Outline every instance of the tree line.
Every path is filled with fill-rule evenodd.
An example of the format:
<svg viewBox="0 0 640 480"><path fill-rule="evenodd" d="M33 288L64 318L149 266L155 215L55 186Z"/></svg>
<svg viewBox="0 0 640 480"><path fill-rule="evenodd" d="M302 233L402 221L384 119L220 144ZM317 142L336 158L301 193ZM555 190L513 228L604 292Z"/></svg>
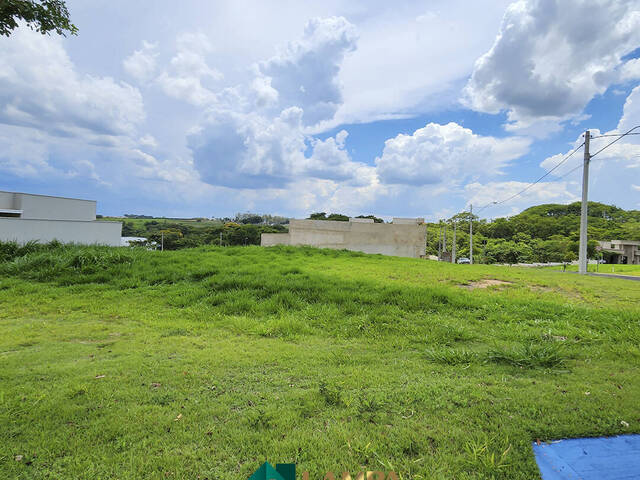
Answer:
<svg viewBox="0 0 640 480"><path fill-rule="evenodd" d="M453 224L457 225L456 237L457 257L468 257L470 253L469 248L469 222L473 220L474 244L473 253L475 261L481 263L499 263L566 262L578 259L580 217L580 201L566 205L558 204L547 204L531 207L514 216L491 220L481 219L475 214L471 220L469 212L464 212L438 222L427 223L427 255L437 255L439 248L444 248L443 233L446 229L446 251L451 253L453 237ZM588 215L588 258L601 257L596 248L598 241L616 239L640 241L640 211L636 210L627 211L617 207L596 202L589 202Z"/></svg>
<svg viewBox="0 0 640 480"><path fill-rule="evenodd" d="M453 238L453 225L456 224L456 248L458 258L469 256L469 222L473 221L474 241L474 262L485 263L565 262L577 259L579 242L580 202L565 205L559 204L547 204L532 207L514 216L489 220L463 212L441 221L427 223L426 251L428 255L437 255L440 247L451 253ZM239 213L234 217L181 219L155 219L142 215L127 214L123 225L122 236L147 237L147 244L160 245L163 241L165 250L195 247L202 245L259 245L261 233L284 233L288 231L289 218L265 214ZM617 207L596 202L589 202L588 251L590 259L597 256L597 241L616 239L640 241L640 210L627 211ZM316 212L309 215L309 220L348 221L350 216L339 213ZM356 218L370 218L377 223L385 222L382 218L371 215L360 215ZM446 230L446 247L442 240Z"/></svg>
<svg viewBox="0 0 640 480"><path fill-rule="evenodd" d="M235 221L231 218L224 221L216 219L212 220L202 219L184 220L157 219L138 221L127 220L123 221L122 237L140 237L147 239L137 243L141 246L150 246L172 250L197 247L204 245L232 246L245 245L260 245L261 233L286 233L288 229L285 224L252 223L255 219L245 217L244 221Z"/></svg>

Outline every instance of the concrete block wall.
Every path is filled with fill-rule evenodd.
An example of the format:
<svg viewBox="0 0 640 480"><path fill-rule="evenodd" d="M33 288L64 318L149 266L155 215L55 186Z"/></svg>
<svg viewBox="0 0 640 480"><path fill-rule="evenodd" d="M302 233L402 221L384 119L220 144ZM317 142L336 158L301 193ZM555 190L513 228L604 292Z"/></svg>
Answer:
<svg viewBox="0 0 640 480"><path fill-rule="evenodd" d="M289 241L290 237L288 233L261 233L261 246L289 245Z"/></svg>
<svg viewBox="0 0 640 480"><path fill-rule="evenodd" d="M415 218L412 223L387 224L368 222L351 222L312 220L290 220L289 234L263 234L261 244L266 247L277 244L296 245L309 245L322 248L343 249L359 251L366 253L418 258L425 255L425 242L426 226L418 224Z"/></svg>

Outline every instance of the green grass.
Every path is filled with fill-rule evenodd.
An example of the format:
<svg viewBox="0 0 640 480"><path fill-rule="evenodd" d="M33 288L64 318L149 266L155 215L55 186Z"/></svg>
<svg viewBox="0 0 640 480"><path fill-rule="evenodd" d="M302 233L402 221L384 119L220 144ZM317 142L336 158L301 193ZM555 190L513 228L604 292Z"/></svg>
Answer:
<svg viewBox="0 0 640 480"><path fill-rule="evenodd" d="M590 265L588 267L588 272L601 273L638 276L640 275L640 265L611 264ZM578 265L568 265L566 268L567 271L578 271ZM562 270L562 267L551 267L555 270Z"/></svg>
<svg viewBox="0 0 640 480"><path fill-rule="evenodd" d="M33 246L22 248L0 246L0 478L38 479L51 478L198 478L245 480L263 461L294 462L320 480L326 471L395 470L402 479L456 478L530 479L538 476L530 442L572 437L640 432L640 289L634 281L565 275L553 270L460 265L306 248L281 247L211 248L158 252L90 247ZM475 282L495 278L509 283L477 289Z"/></svg>

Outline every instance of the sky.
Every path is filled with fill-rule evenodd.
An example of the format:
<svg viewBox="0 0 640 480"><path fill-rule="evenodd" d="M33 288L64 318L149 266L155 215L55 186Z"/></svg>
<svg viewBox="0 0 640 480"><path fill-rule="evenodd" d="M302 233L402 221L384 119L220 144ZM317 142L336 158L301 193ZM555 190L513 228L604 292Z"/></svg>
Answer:
<svg viewBox="0 0 640 480"><path fill-rule="evenodd" d="M0 189L98 200L98 213L105 215L141 214L176 217L226 217L243 211L303 218L316 211L424 218L432 222L473 207L485 218L512 215L539 203L565 203L580 200L582 149L554 168L582 143L585 129L596 135L622 133L640 124L640 0L403 1L351 0L304 1L118 0L67 0L70 16L80 33L76 36L41 35L22 25L8 37L0 37ZM640 135L625 137L592 159L588 199L640 210ZM591 140L592 154L614 138L604 137ZM552 169L542 181L509 201L503 202Z"/></svg>

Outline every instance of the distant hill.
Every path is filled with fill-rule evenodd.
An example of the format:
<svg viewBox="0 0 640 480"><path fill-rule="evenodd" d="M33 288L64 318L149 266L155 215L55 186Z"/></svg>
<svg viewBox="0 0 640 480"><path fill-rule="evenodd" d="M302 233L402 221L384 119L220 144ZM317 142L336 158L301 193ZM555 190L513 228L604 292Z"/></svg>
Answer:
<svg viewBox="0 0 640 480"><path fill-rule="evenodd" d="M483 221L479 231L491 238L501 238L510 239L518 233L529 234L532 238L547 239L554 235L570 236L579 235L580 215L581 205L579 201L569 204L545 204L531 207L512 217L500 218L489 222ZM640 240L640 210L625 210L618 207L597 202L589 202L588 209L588 221L589 235L590 239L604 240L613 239Z"/></svg>
<svg viewBox="0 0 640 480"><path fill-rule="evenodd" d="M530 207L517 215L491 220L481 219L474 215L474 258L481 262L491 263L546 262L562 262L577 259L580 222L580 201L569 204L546 204ZM616 239L640 241L640 210L627 210L597 202L589 202L588 215L588 250L590 259L595 257L597 241ZM450 226L452 220L456 220L458 226L456 241L458 257L469 256L469 212L463 212L447 220ZM442 241L442 226L437 223L428 223L427 254L436 254ZM452 229L449 225L447 235L447 251L451 251L452 241Z"/></svg>

